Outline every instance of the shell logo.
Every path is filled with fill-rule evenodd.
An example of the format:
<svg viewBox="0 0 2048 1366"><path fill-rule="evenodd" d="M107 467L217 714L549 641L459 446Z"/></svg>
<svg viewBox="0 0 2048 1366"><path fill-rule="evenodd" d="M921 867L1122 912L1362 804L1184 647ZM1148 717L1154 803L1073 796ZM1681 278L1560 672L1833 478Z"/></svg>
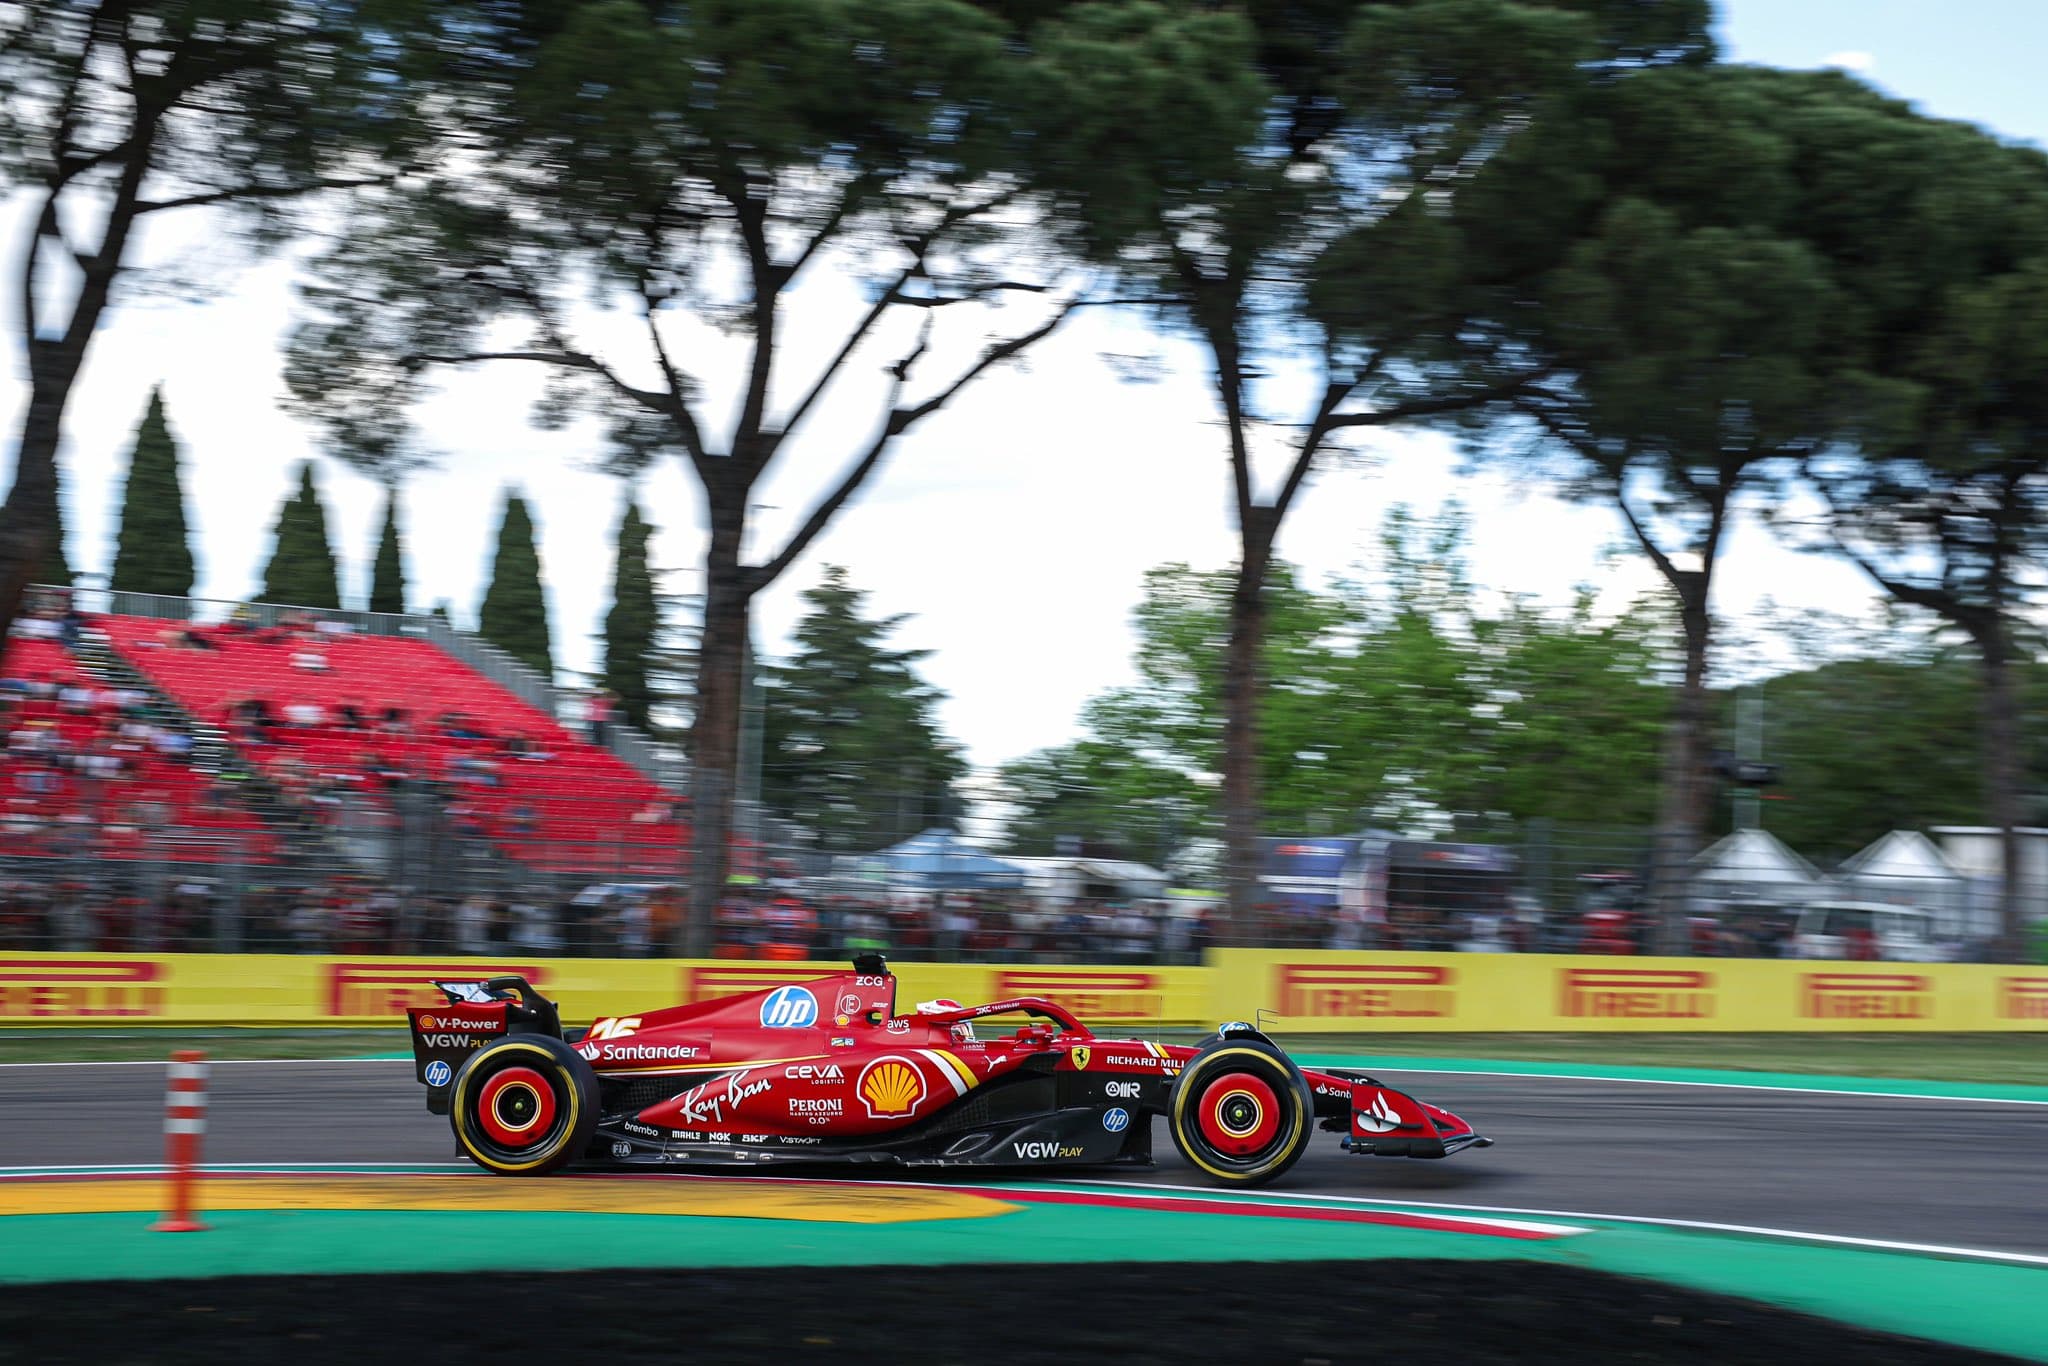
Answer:
<svg viewBox="0 0 2048 1366"><path fill-rule="evenodd" d="M901 1057L888 1056L869 1064L860 1077L858 1089L870 1118L888 1118L908 1114L922 1101L927 1091L922 1072L911 1062Z"/></svg>

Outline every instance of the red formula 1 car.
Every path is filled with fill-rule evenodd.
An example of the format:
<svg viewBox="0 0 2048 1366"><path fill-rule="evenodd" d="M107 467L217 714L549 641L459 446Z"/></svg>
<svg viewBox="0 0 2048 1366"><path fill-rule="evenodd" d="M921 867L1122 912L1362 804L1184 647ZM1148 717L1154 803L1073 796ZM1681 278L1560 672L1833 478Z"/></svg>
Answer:
<svg viewBox="0 0 2048 1366"><path fill-rule="evenodd" d="M532 1176L577 1163L631 1168L829 1162L914 1167L1073 1167L1151 1163L1154 1116L1163 1115L1181 1156L1221 1184L1248 1186L1273 1181L1302 1155L1314 1126L1343 1133L1342 1148L1357 1154L1434 1158L1490 1143L1462 1120L1353 1070L1302 1069L1250 1024L1228 1023L1197 1047L1098 1037L1054 1001L1027 997L968 1007L940 1000L897 1014L894 978L879 955L865 955L848 972L635 1016L598 1020L576 1040L564 1035L556 1008L519 977L440 985L447 1007L409 1010L417 1069L432 1113L449 1115L460 1151L492 1172ZM974 1022L1002 1016L1023 1018L1011 1034L977 1033Z"/></svg>

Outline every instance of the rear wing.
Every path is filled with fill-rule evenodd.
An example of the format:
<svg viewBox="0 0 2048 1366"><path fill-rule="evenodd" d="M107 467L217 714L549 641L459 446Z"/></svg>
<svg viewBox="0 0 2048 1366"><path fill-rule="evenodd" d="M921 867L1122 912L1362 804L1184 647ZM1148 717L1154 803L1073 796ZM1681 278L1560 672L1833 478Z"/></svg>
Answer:
<svg viewBox="0 0 2048 1366"><path fill-rule="evenodd" d="M448 1112L450 1088L457 1072L472 1054L510 1033L540 1033L562 1036L558 1010L521 977L511 975L480 982L434 982L448 1002L444 1007L408 1008L407 1013L417 1080L428 1088L428 1110L442 1115Z"/></svg>

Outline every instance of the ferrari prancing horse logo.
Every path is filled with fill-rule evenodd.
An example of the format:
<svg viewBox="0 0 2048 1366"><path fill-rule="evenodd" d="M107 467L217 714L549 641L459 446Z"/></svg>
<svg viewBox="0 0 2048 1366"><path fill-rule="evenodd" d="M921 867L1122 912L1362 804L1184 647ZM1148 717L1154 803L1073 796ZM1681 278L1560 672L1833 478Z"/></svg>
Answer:
<svg viewBox="0 0 2048 1366"><path fill-rule="evenodd" d="M1080 1046L1070 1049L1070 1055L1075 1070L1086 1070L1090 1060L1090 1049L1086 1046Z"/></svg>

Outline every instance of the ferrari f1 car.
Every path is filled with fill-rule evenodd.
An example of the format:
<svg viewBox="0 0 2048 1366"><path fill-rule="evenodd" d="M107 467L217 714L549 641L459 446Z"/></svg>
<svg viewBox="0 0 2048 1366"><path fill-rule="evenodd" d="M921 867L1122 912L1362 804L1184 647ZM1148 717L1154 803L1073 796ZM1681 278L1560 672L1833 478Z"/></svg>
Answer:
<svg viewBox="0 0 2048 1366"><path fill-rule="evenodd" d="M575 1163L631 1168L832 1162L893 1167L1079 1167L1151 1163L1155 1116L1164 1116L1174 1145L1186 1160L1218 1183L1247 1187L1273 1181L1299 1160L1315 1127L1342 1133L1341 1148L1356 1154L1434 1159L1491 1143L1462 1120L1352 1069L1303 1069L1249 1023L1226 1023L1198 1047L1099 1037L1053 1000L1027 997L971 1006L937 1000L898 1015L895 978L879 955L864 955L849 972L631 1016L599 1019L574 1039L563 1031L557 1007L520 977L438 984L449 1003L409 1012L417 1071L431 1113L448 1115L460 1152L494 1173L537 1176ZM996 1016L1021 1020L1012 1033L977 1033Z"/></svg>

